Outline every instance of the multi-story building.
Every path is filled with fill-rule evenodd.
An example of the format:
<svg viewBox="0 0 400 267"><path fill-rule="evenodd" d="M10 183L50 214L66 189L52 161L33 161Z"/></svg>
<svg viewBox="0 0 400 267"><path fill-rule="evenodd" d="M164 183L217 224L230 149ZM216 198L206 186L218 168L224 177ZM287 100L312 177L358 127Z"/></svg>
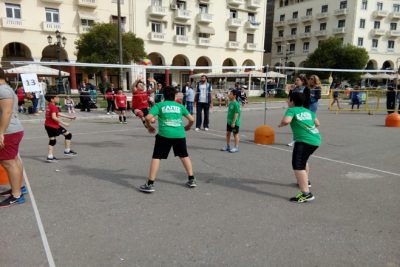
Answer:
<svg viewBox="0 0 400 267"><path fill-rule="evenodd" d="M185 70L153 70L149 72L168 83L173 82L181 84L188 80L188 76L194 72L189 66L260 66L263 60L266 5L265 0L223 0L219 1L203 0L192 1L180 0L121 0L121 14L124 31L131 31L144 40L146 52L153 65L170 66L188 66ZM5 67L9 67L8 62L13 60L54 61L59 60L56 46L48 42L48 35L53 36L53 44L56 30L60 31L66 42L60 53L61 60L72 62L76 61L75 41L81 33L87 32L94 23L103 22L118 22L116 0L40 0L36 1L6 0L0 3L1 16L0 46L1 64ZM79 69L71 67L65 71L71 72L71 82L72 88L76 88L77 84L82 77Z"/></svg>
<svg viewBox="0 0 400 267"><path fill-rule="evenodd" d="M397 62L400 56L400 0L296 0L276 0L273 30L272 65L302 66L308 55L316 49L320 41L332 36L340 37L345 44L352 44L366 49L370 57L366 69L394 69L399 67Z"/></svg>

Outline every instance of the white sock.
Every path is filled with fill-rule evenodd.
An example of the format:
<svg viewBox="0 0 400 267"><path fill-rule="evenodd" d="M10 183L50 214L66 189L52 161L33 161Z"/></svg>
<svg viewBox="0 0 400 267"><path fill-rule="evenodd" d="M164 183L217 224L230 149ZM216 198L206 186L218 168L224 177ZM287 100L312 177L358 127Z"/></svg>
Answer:
<svg viewBox="0 0 400 267"><path fill-rule="evenodd" d="M69 153L70 151L69 147L67 150L67 147L64 151L64 152Z"/></svg>
<svg viewBox="0 0 400 267"><path fill-rule="evenodd" d="M53 158L53 156L54 155L50 154L49 153L48 158Z"/></svg>

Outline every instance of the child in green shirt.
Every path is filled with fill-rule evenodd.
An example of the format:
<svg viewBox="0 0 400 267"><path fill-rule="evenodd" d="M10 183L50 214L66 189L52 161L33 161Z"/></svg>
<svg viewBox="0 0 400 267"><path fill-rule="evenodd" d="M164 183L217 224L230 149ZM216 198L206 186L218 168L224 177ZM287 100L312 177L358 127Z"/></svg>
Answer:
<svg viewBox="0 0 400 267"><path fill-rule="evenodd" d="M237 98L236 94L236 90L231 90L228 95L229 101L228 111L227 116L226 139L226 145L220 150L223 151L227 151L231 153L234 153L239 152L239 143L240 139L239 135L240 119L241 111L239 102L235 99ZM230 143L231 133L233 133L234 139L234 147L230 148Z"/></svg>
<svg viewBox="0 0 400 267"><path fill-rule="evenodd" d="M314 113L302 106L305 100L303 93L294 92L290 96L288 103L289 107L278 127L283 127L289 124L292 129L295 142L292 157L292 165L296 179L301 191L289 201L301 203L311 201L315 199L313 195L309 190L309 165L307 162L312 153L321 145L321 137L318 129L317 128L320 124Z"/></svg>
<svg viewBox="0 0 400 267"><path fill-rule="evenodd" d="M161 159L167 159L172 146L175 156L179 157L183 164L188 176L188 180L186 184L189 188L193 188L197 186L193 175L192 164L187 151L185 132L190 130L194 122L193 118L185 107L181 104L175 102L175 88L168 86L163 89L164 101L156 103L152 108L146 118L146 127L150 133L155 133L155 128L151 125L156 115L158 118L158 133L156 137L149 175L147 182L138 189L143 192L150 193L155 192L154 184L160 164ZM183 115L189 122L185 127L182 120L182 119Z"/></svg>

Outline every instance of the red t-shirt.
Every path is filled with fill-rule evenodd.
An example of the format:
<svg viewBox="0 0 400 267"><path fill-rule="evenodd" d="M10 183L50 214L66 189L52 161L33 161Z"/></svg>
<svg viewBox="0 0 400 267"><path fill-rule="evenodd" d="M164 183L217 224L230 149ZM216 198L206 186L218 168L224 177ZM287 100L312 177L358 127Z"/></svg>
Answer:
<svg viewBox="0 0 400 267"><path fill-rule="evenodd" d="M114 99L114 95L113 92L106 92L106 97L104 97L108 100L113 100Z"/></svg>
<svg viewBox="0 0 400 267"><path fill-rule="evenodd" d="M127 101L127 96L123 94L119 95L118 94L115 96L116 102L116 107L119 108L126 108L127 104L126 105Z"/></svg>
<svg viewBox="0 0 400 267"><path fill-rule="evenodd" d="M21 87L20 86L17 90L17 93L18 101L23 101L25 97L25 93L23 88Z"/></svg>
<svg viewBox="0 0 400 267"><path fill-rule="evenodd" d="M132 105L133 109L145 109L149 107L149 95L147 91L138 90L133 94L132 99Z"/></svg>
<svg viewBox="0 0 400 267"><path fill-rule="evenodd" d="M183 104L182 100L180 99L175 99L175 102L180 103L178 104Z"/></svg>
<svg viewBox="0 0 400 267"><path fill-rule="evenodd" d="M46 126L58 129L60 126L59 122L52 119L52 113L56 113L57 118L58 116L59 111L57 107L54 103L49 103L45 113L45 126Z"/></svg>

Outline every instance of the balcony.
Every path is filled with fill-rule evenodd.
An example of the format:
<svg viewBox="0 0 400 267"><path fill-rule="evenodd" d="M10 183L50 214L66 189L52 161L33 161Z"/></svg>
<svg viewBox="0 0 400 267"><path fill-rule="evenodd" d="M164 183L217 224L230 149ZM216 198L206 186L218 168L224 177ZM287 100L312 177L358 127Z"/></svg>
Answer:
<svg viewBox="0 0 400 267"><path fill-rule="evenodd" d="M256 50L257 48L257 44L253 43L246 43L245 45L245 49L248 50Z"/></svg>
<svg viewBox="0 0 400 267"><path fill-rule="evenodd" d="M63 0L40 0L43 2L48 3L59 4L63 3Z"/></svg>
<svg viewBox="0 0 400 267"><path fill-rule="evenodd" d="M228 41L227 44L227 48L230 49L238 49L239 47L239 42L235 41Z"/></svg>
<svg viewBox="0 0 400 267"><path fill-rule="evenodd" d="M387 51L389 53L394 53L395 52L394 48L388 48Z"/></svg>
<svg viewBox="0 0 400 267"><path fill-rule="evenodd" d="M310 32L303 32L305 33L300 33L300 35L299 35L301 39L305 39L310 38L312 37L312 33Z"/></svg>
<svg viewBox="0 0 400 267"><path fill-rule="evenodd" d="M191 11L187 10L186 10L179 9L175 10L175 19L186 20L192 19L191 18Z"/></svg>
<svg viewBox="0 0 400 267"><path fill-rule="evenodd" d="M210 46L210 38L208 38L198 37L198 42L197 42L199 46Z"/></svg>
<svg viewBox="0 0 400 267"><path fill-rule="evenodd" d="M244 4L244 0L228 0L227 2L228 4L238 6Z"/></svg>
<svg viewBox="0 0 400 267"><path fill-rule="evenodd" d="M261 6L261 0L248 0L247 3L247 7L250 8L260 8Z"/></svg>
<svg viewBox="0 0 400 267"><path fill-rule="evenodd" d="M344 9L338 9L334 11L334 15L337 16L343 16L348 14L348 9L346 8L342 8Z"/></svg>
<svg viewBox="0 0 400 267"><path fill-rule="evenodd" d="M389 18L390 18L394 20L394 19L399 20L400 18L400 12L392 12L390 13L389 14Z"/></svg>
<svg viewBox="0 0 400 267"><path fill-rule="evenodd" d="M211 23L213 18L213 15L211 14L205 13L201 13L197 15L197 21L200 22L207 23Z"/></svg>
<svg viewBox="0 0 400 267"><path fill-rule="evenodd" d="M303 54L309 54L309 50L303 50Z"/></svg>
<svg viewBox="0 0 400 267"><path fill-rule="evenodd" d="M79 28L79 34L83 34L89 32L91 30L92 26L86 26L88 25L83 26L85 25L80 25Z"/></svg>
<svg viewBox="0 0 400 267"><path fill-rule="evenodd" d="M76 0L78 1L78 5L83 7L96 8L97 8L97 0Z"/></svg>
<svg viewBox="0 0 400 267"><path fill-rule="evenodd" d="M391 31L387 31L386 35L389 37L399 37L400 35L400 30L389 30Z"/></svg>
<svg viewBox="0 0 400 267"><path fill-rule="evenodd" d="M286 22L284 21L276 21L275 23L274 21L274 26L277 27L284 27Z"/></svg>
<svg viewBox="0 0 400 267"><path fill-rule="evenodd" d="M255 30L259 29L260 22L247 21L245 24L245 28L248 30Z"/></svg>
<svg viewBox="0 0 400 267"><path fill-rule="evenodd" d="M242 23L240 19L236 18L229 18L227 24L228 22L228 27L234 27L236 28L242 26Z"/></svg>
<svg viewBox="0 0 400 267"><path fill-rule="evenodd" d="M43 23L42 21L42 30L46 32L53 32L57 30L61 31L61 25L60 23L48 22L44 21Z"/></svg>
<svg viewBox="0 0 400 267"><path fill-rule="evenodd" d="M287 20L287 23L290 25L297 24L299 20L297 19L299 18L293 18L295 19L291 19Z"/></svg>
<svg viewBox="0 0 400 267"><path fill-rule="evenodd" d="M148 9L148 14L151 16L163 17L167 15L167 9L166 7L158 6L150 6Z"/></svg>
<svg viewBox="0 0 400 267"><path fill-rule="evenodd" d="M24 21L20 19L17 19L4 17L2 19L2 26L3 28L7 28L17 30L25 30L25 25Z"/></svg>
<svg viewBox="0 0 400 267"><path fill-rule="evenodd" d="M164 42L165 40L165 33L155 32L150 32L149 34L149 38L151 41L160 42Z"/></svg>
<svg viewBox="0 0 400 267"><path fill-rule="evenodd" d="M189 38L188 36L180 35L175 35L174 38L175 43L180 44L188 44L189 42Z"/></svg>
<svg viewBox="0 0 400 267"><path fill-rule="evenodd" d="M314 36L318 37L322 37L327 35L327 31L325 30L319 30L321 31L316 31L314 32Z"/></svg>
<svg viewBox="0 0 400 267"><path fill-rule="evenodd" d="M385 30L381 29L372 29L370 33L371 33L372 36L381 36L385 35Z"/></svg>
<svg viewBox="0 0 400 267"><path fill-rule="evenodd" d="M197 1L201 4L209 4L210 2L210 0L199 0Z"/></svg>
<svg viewBox="0 0 400 267"><path fill-rule="evenodd" d="M298 35L286 35L285 37L286 41L289 41L296 40L297 36Z"/></svg>
<svg viewBox="0 0 400 267"><path fill-rule="evenodd" d="M327 12L324 12L316 14L316 18L319 20L326 19L329 17L329 13Z"/></svg>
<svg viewBox="0 0 400 267"><path fill-rule="evenodd" d="M302 16L301 19L302 22L308 22L313 20L313 16L312 15L308 15L306 16Z"/></svg>
<svg viewBox="0 0 400 267"><path fill-rule="evenodd" d="M345 34L345 28L343 27L339 27L341 28L334 28L333 30L333 34Z"/></svg>
<svg viewBox="0 0 400 267"><path fill-rule="evenodd" d="M377 10L373 12L372 15L374 18L382 18L388 16L388 12L387 11Z"/></svg>
<svg viewBox="0 0 400 267"><path fill-rule="evenodd" d="M283 42L284 41L284 37L280 36L282 37L274 37L273 40L275 42Z"/></svg>

